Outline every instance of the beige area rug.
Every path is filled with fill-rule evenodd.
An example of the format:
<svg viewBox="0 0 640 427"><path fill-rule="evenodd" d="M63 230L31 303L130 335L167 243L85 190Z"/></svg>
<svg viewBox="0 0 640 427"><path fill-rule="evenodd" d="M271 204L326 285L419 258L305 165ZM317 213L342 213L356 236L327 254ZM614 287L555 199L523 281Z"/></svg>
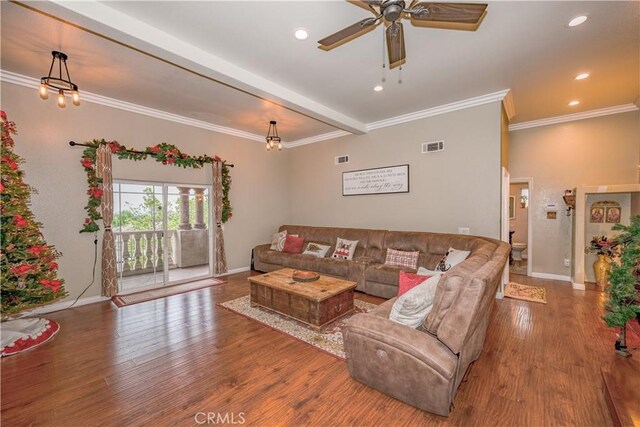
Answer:
<svg viewBox="0 0 640 427"><path fill-rule="evenodd" d="M520 284L513 282L509 282L505 289L505 297L527 301L539 303L547 304L546 289L542 287L527 285Z"/></svg>
<svg viewBox="0 0 640 427"><path fill-rule="evenodd" d="M336 320L325 327L322 332L318 332L311 327L303 323L260 307L251 307L249 295L219 304L228 309L265 325L318 348L340 358L345 359L342 334L347 320L354 314L367 312L376 307L376 304L369 303L357 300L354 301L355 309L353 313Z"/></svg>
<svg viewBox="0 0 640 427"><path fill-rule="evenodd" d="M119 295L112 297L112 301L119 307L135 304L187 292L225 283L224 281L213 278L209 278L183 284L176 285L135 293L124 295Z"/></svg>

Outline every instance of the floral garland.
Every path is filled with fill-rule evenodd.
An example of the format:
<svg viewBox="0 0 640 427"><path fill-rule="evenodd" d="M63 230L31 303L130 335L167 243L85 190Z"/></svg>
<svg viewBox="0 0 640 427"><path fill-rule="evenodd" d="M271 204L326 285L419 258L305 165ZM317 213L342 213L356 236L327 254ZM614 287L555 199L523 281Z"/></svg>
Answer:
<svg viewBox="0 0 640 427"><path fill-rule="evenodd" d="M146 148L142 151L127 148L116 141L94 140L86 143L87 147L83 152L81 163L87 175L88 189L87 193L89 197L86 207L87 217L80 232L97 232L100 228L96 222L102 218L99 208L102 200L103 191L100 187L102 180L96 176L96 168L97 148L101 145L107 145L113 154L120 159L127 159L137 161L146 159L151 156L164 165L173 165L185 168L189 167L200 169L205 164L216 162L222 162L222 180L223 196L222 223L226 223L232 216L232 209L229 198L229 193L231 185L230 166L218 156L211 157L206 155L198 156L191 156L181 152L174 144L162 143Z"/></svg>

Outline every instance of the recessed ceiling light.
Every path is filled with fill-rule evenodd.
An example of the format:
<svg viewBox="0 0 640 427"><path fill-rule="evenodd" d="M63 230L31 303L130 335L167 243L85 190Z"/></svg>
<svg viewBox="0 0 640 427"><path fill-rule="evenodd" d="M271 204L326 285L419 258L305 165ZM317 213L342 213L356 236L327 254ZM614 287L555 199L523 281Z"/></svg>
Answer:
<svg viewBox="0 0 640 427"><path fill-rule="evenodd" d="M377 92L379 92L383 90L384 89L382 85L378 85L374 86L373 90Z"/></svg>
<svg viewBox="0 0 640 427"><path fill-rule="evenodd" d="M296 28L298 29L294 30L294 36L299 40L306 40L308 37L308 33L306 29L302 28Z"/></svg>
<svg viewBox="0 0 640 427"><path fill-rule="evenodd" d="M574 77L575 80L582 80L587 78L591 75L588 73L581 73Z"/></svg>
<svg viewBox="0 0 640 427"><path fill-rule="evenodd" d="M576 100L574 100L568 103L569 106L576 106L580 104L580 101Z"/></svg>
<svg viewBox="0 0 640 427"><path fill-rule="evenodd" d="M570 21L568 25L571 27L574 27L580 25L586 21L587 21L588 17L584 15L582 15L574 18Z"/></svg>

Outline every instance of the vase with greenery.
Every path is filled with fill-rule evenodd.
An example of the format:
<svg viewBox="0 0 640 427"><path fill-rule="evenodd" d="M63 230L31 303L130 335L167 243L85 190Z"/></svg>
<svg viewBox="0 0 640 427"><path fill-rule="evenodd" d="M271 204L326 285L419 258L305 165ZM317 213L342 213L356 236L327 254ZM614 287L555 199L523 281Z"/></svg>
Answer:
<svg viewBox="0 0 640 427"><path fill-rule="evenodd" d="M617 249L618 243L614 240L608 240L607 236L594 236L586 250L587 253L597 254L598 258L593 265L593 269L597 285L599 290L603 291L608 285L612 259L617 255Z"/></svg>
<svg viewBox="0 0 640 427"><path fill-rule="evenodd" d="M615 345L616 351L623 356L630 356L626 343L627 324L631 320L640 315L640 215L631 218L630 226L619 224L614 225L613 230L622 232L615 240L620 249L619 262L613 264L609 275L610 285L607 289L609 297L605 305L605 314L602 318L609 327L621 328Z"/></svg>

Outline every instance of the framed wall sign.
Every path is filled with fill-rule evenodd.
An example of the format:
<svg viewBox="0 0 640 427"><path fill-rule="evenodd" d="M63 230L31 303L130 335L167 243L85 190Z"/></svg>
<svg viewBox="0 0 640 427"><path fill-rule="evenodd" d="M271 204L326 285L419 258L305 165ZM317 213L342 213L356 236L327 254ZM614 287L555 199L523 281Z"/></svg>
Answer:
<svg viewBox="0 0 640 427"><path fill-rule="evenodd" d="M375 194L402 193L409 193L409 164L402 165L360 170L347 172L343 172L342 179L342 192L343 196Z"/></svg>

